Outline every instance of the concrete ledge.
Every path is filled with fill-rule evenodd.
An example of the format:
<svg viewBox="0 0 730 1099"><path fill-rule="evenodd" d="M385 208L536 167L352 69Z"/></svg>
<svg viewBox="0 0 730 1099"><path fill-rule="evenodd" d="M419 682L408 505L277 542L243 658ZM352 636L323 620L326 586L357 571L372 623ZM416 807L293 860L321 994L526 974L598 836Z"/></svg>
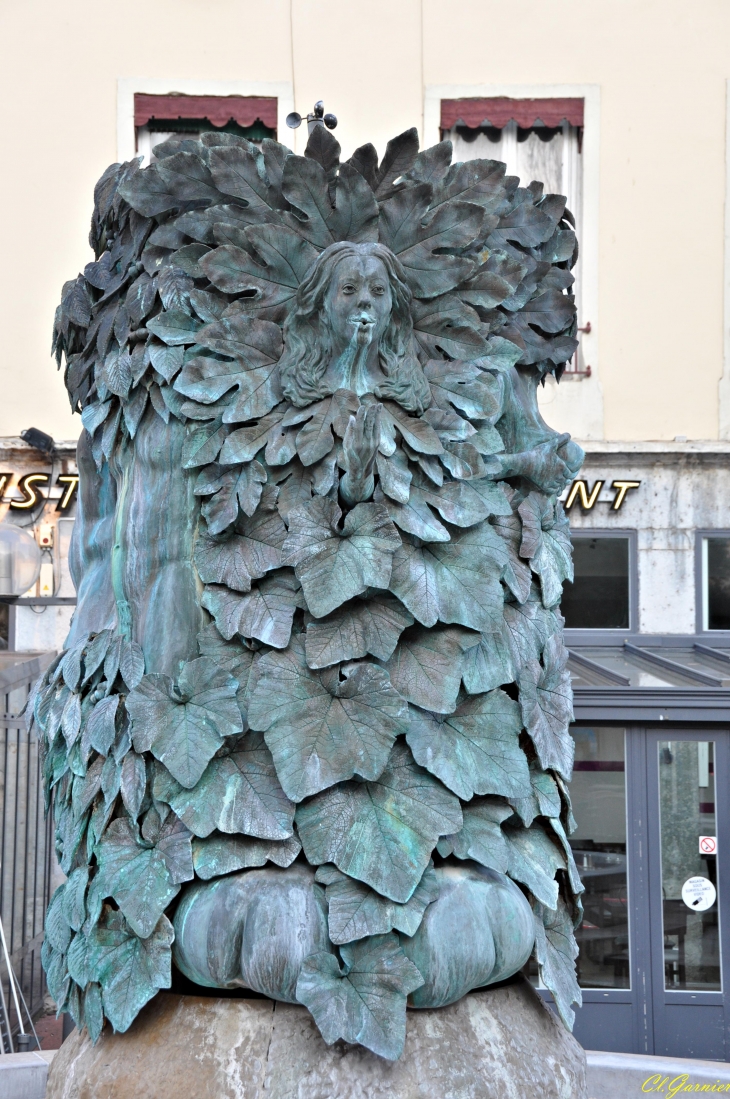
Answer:
<svg viewBox="0 0 730 1099"><path fill-rule="evenodd" d="M662 1095L670 1099L675 1094L684 1094L690 1091L701 1092L702 1085L715 1086L714 1094L726 1092L730 1096L730 1064L724 1062L591 1051L586 1051L587 1061L587 1082L589 1099L638 1099L648 1094Z"/></svg>
<svg viewBox="0 0 730 1099"><path fill-rule="evenodd" d="M41 1051L0 1055L0 1098L5 1099L45 1099L48 1068L57 1051Z"/></svg>

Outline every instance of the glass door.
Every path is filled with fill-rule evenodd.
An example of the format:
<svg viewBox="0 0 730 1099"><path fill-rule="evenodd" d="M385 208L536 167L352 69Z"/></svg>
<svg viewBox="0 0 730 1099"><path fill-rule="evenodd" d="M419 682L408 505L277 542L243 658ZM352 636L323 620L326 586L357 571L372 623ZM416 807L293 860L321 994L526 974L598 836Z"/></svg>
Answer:
<svg viewBox="0 0 730 1099"><path fill-rule="evenodd" d="M726 898L728 889L727 732L677 732L664 730L647 733L648 837L650 964L653 1010L654 1053L661 1055L725 1059L728 1051L725 1004L728 960L722 941L728 910Z"/></svg>

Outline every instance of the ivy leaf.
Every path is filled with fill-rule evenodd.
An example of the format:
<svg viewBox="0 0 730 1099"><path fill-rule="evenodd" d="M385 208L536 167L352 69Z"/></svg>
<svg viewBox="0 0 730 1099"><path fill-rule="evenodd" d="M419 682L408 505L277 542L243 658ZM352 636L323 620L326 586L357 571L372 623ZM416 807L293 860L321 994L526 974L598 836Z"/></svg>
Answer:
<svg viewBox="0 0 730 1099"><path fill-rule="evenodd" d="M105 1013L117 1033L126 1031L143 1006L162 988L171 987L171 946L174 936L172 925L163 914L150 935L142 940L130 928L122 913L105 906L101 918L89 936L89 951L90 967L102 988L102 1000Z"/></svg>
<svg viewBox="0 0 730 1099"><path fill-rule="evenodd" d="M122 817L110 822L96 849L105 894L114 898L134 932L144 939L151 934L164 910L179 891L181 881L190 880L193 874L190 834L182 824L173 820L163 831L157 846L144 844L128 820ZM177 849L170 855L168 848L173 837L175 845L184 844L183 857Z"/></svg>
<svg viewBox="0 0 730 1099"><path fill-rule="evenodd" d="M307 860L314 865L332 862L344 873L369 885L384 896L399 903L407 902L421 879L435 844L440 836L460 831L462 819L460 802L426 771L416 765L407 746L399 741L393 748L388 765L376 781L344 783L324 791L296 809L296 823Z"/></svg>
<svg viewBox="0 0 730 1099"><path fill-rule="evenodd" d="M335 956L327 952L318 952L305 959L296 987L297 1000L310 1010L326 1043L330 1045L339 1039L360 1044L380 1056L394 1061L401 1055L405 1041L407 996L423 984L423 978L414 964L408 960L399 945L395 933L371 938L341 947L343 968Z"/></svg>
<svg viewBox="0 0 730 1099"><path fill-rule="evenodd" d="M462 655L476 640L473 634L460 628L434 629L415 628L403 636L386 666L394 686L407 701L439 713L450 713L454 710L462 676Z"/></svg>
<svg viewBox="0 0 730 1099"><path fill-rule="evenodd" d="M278 512L260 509L251 517L246 517L239 522L236 534L224 541L218 541L204 535L200 536L195 546L195 562L201 579L204 583L223 584L235 591L250 592L252 579L260 579L268 572L281 567L281 550L286 537L286 528Z"/></svg>
<svg viewBox="0 0 730 1099"><path fill-rule="evenodd" d="M194 835L205 839L216 829L226 833L241 833L263 839L282 840L291 836L295 806L286 798L278 780L271 755L260 733L250 732L239 740L228 755L219 755L212 759L199 782L190 790L184 788L167 772L158 768L154 784L154 795L160 801L166 802Z"/></svg>
<svg viewBox="0 0 730 1099"><path fill-rule="evenodd" d="M488 523L483 523L453 535L449 542L418 547L410 540L403 542L394 555L389 588L422 624L431 627L438 621L454 623L489 634L500 632L502 628L504 597L499 578L507 566L508 556L506 549Z"/></svg>
<svg viewBox="0 0 730 1099"><path fill-rule="evenodd" d="M548 639L543 650L543 666L536 660L531 660L523 665L518 674L519 695L524 725L532 739L543 769L554 769L569 782L572 771L575 747L568 725L573 719L571 678L567 668L567 655L560 634L556 633Z"/></svg>
<svg viewBox="0 0 730 1099"><path fill-rule="evenodd" d="M255 638L278 649L284 649L289 643L295 610L301 605L301 590L291 570L283 569L260 581L248 594L241 594L223 587L209 586L202 596L201 604L214 616L217 628L225 639L229 640L237 633L242 637Z"/></svg>
<svg viewBox="0 0 730 1099"><path fill-rule="evenodd" d="M151 751L183 786L191 788L198 782L211 758L221 746L224 737L242 732L242 718L235 698L237 681L205 656L184 665L176 686L165 674L155 673L146 675L136 689L128 695L126 705L132 724L132 736L136 752Z"/></svg>
<svg viewBox="0 0 730 1099"><path fill-rule="evenodd" d="M533 902L536 938L535 951L541 982L552 994L559 1014L568 1029L572 1030L575 1017L571 1004L582 1005L582 993L577 980L575 961L579 953L568 908L563 899L559 897L556 911L545 907L538 902Z"/></svg>
<svg viewBox="0 0 730 1099"><path fill-rule="evenodd" d="M329 228L334 239L357 242L378 240L378 206L371 189L356 168L350 164L344 163L339 167L335 193L335 209L329 218Z"/></svg>
<svg viewBox="0 0 730 1099"><path fill-rule="evenodd" d="M417 762L435 775L463 801L468 801L475 795L497 794L506 797L525 797L531 792L527 760L519 744L519 736L522 726L518 705L500 689L468 699L453 713L441 721L424 711L411 706L411 722L407 740Z"/></svg>
<svg viewBox="0 0 730 1099"><path fill-rule="evenodd" d="M517 507L523 523L523 532L520 554L530 560L531 567L540 577L543 604L549 608L559 603L561 599L563 580L573 580L572 550L568 523L559 504L547 501L539 494L533 492Z"/></svg>
<svg viewBox="0 0 730 1099"><path fill-rule="evenodd" d="M301 845L296 835L292 835L287 840L274 841L238 835L233 836L214 833L208 839L193 839L193 863L196 876L204 881L240 870L264 866L269 861L285 869L292 864L301 850Z"/></svg>
<svg viewBox="0 0 730 1099"><path fill-rule="evenodd" d="M344 661L358 659L370 654L381 660L388 660L392 654L402 631L413 623L413 618L398 601L383 593L363 600L358 599L336 611L326 619L308 622L305 640L307 662L310 668L318 669Z"/></svg>
<svg viewBox="0 0 730 1099"><path fill-rule="evenodd" d="M438 845L438 852L445 858L453 854L458 858L474 860L481 865L502 873L506 873L510 865L510 850L507 838L501 828L501 824L512 815L512 809L503 801L492 797L475 798L467 805L463 806L463 826L457 834L442 837Z"/></svg>
<svg viewBox="0 0 730 1099"><path fill-rule="evenodd" d="M281 225L250 226L244 232L247 249L231 245L225 245L210 252L199 261L201 267L212 284L226 293L249 293L251 304L257 307L270 309L283 306L295 297L299 285L317 258L317 249L295 230Z"/></svg>
<svg viewBox="0 0 730 1099"><path fill-rule="evenodd" d="M408 936L414 935L420 925L427 906L439 896L439 885L432 868L428 867L408 902L399 904L384 898L361 883L348 877L333 867L320 869L314 879L325 882L328 907L328 921L330 938L333 943L339 945L374 935L385 934L394 929ZM330 870L326 878L320 877L322 870Z"/></svg>
<svg viewBox="0 0 730 1099"><path fill-rule="evenodd" d="M282 194L295 210L302 213L290 212L286 220L303 237L320 250L335 242L328 224L332 215L332 208L329 198L327 173L317 161L303 156L290 155L285 159L282 178Z"/></svg>
<svg viewBox="0 0 730 1099"><path fill-rule="evenodd" d="M340 682L338 673L316 673L307 667L302 640L296 637L285 652L267 654L259 660L257 681L249 706L248 717L251 727L263 731L273 756L279 778L288 797L297 802L356 774L366 778L377 778L385 766L396 736L405 730L407 712L404 703L392 686L385 671L369 663L353 663L340 668L346 679Z"/></svg>
<svg viewBox="0 0 730 1099"><path fill-rule="evenodd" d="M342 513L335 501L317 497L307 504L293 508L288 514L289 534L283 548L282 561L295 566L297 577L301 581L308 608L316 618L323 617L370 586L384 588L388 586L394 552L400 544L400 538L382 504L360 503L347 513L341 532L338 525Z"/></svg>

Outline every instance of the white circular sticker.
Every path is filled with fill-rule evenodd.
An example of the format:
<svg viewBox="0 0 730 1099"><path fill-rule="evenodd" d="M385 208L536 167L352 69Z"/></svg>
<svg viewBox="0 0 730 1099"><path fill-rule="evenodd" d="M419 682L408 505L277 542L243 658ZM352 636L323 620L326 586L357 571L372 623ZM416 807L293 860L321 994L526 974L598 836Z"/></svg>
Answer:
<svg viewBox="0 0 730 1099"><path fill-rule="evenodd" d="M695 911L701 912L710 909L716 901L716 891L712 882L707 878L700 876L695 876L688 879L682 887L682 899L686 906Z"/></svg>

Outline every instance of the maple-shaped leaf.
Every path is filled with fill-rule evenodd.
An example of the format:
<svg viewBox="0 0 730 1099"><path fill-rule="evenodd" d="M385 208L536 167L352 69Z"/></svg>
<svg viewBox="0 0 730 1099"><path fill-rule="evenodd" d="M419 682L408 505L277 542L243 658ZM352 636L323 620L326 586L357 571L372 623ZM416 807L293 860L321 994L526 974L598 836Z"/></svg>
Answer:
<svg viewBox="0 0 730 1099"><path fill-rule="evenodd" d="M391 934L373 937L341 947L342 967L335 955L322 951L309 956L304 962L296 987L297 999L310 1010L326 1043L330 1045L339 1039L360 1044L382 1057L395 1061L401 1054L405 1041L407 996L424 983L418 968L402 952L396 934Z"/></svg>
<svg viewBox="0 0 730 1099"><path fill-rule="evenodd" d="M543 649L543 664L531 659L523 665L518 674L519 695L524 725L532 739L543 769L554 769L568 781L572 772L575 744L568 726L573 719L571 678L566 666L568 656L560 634L556 633L548 639Z"/></svg>
<svg viewBox="0 0 730 1099"><path fill-rule="evenodd" d="M520 554L530 560L531 567L540 577L541 590L544 606L550 608L561 602L563 580L573 581L572 549L568 522L559 502L548 501L540 494L531 492L518 507L523 526Z"/></svg>
<svg viewBox="0 0 730 1099"><path fill-rule="evenodd" d="M492 515L507 515L511 513L510 505L502 489L501 485L485 478L468 481L449 481L438 487L422 483L418 486L425 500L438 511L445 521L461 527L470 527Z"/></svg>
<svg viewBox="0 0 730 1099"><path fill-rule="evenodd" d="M369 587L388 588L394 551L399 547L401 540L383 505L374 503L360 503L348 512L340 530L341 510L333 500L317 497L309 503L294 508L288 513L289 534L282 551L282 563L294 565L310 612L319 619Z"/></svg>
<svg viewBox="0 0 730 1099"><path fill-rule="evenodd" d="M469 694L479 694L492 690L496 687L513 682L515 678L515 668L512 655L503 634L484 634L476 645L465 652L463 659L463 670L462 675L464 687Z"/></svg>
<svg viewBox="0 0 730 1099"><path fill-rule="evenodd" d="M567 870L567 865L564 853L555 838L553 830L536 822L528 829L512 823L503 826L503 833L508 842L509 860L507 871L509 876L527 886L539 902L554 910L558 901L559 887L554 875L559 870Z"/></svg>
<svg viewBox="0 0 730 1099"><path fill-rule="evenodd" d="M238 517L240 508L246 516L252 516L256 510L262 495L263 486L266 480L266 473L262 465L256 460L242 467L227 469L215 464L202 471L195 485L194 492L198 495L212 497L203 503L201 510L208 525L208 533L212 535L223 533Z"/></svg>
<svg viewBox="0 0 730 1099"><path fill-rule="evenodd" d="M459 831L463 822L459 800L415 762L407 746L399 740L394 747L387 766L376 781L342 783L317 795L297 809L296 821L300 839L309 862L315 865L332 862L344 873L369 885L384 896L399 903L407 902L421 879L438 838Z"/></svg>
<svg viewBox="0 0 730 1099"><path fill-rule="evenodd" d="M503 801L494 797L476 797L463 807L463 826L457 834L442 837L438 844L438 851L445 858L453 854L459 859L476 861L483 866L501 873L506 873L510 865L510 852L508 840L501 828L502 823L512 815L511 807Z"/></svg>
<svg viewBox="0 0 730 1099"><path fill-rule="evenodd" d="M236 634L246 638L255 638L273 647L283 649L288 645L291 634L294 612L302 603L300 586L290 569L281 569L257 583L248 593L240 594L226 587L208 586L202 597L201 604L213 615L218 629L224 638L230 639Z"/></svg>
<svg viewBox="0 0 730 1099"><path fill-rule="evenodd" d="M143 1006L162 988L169 988L171 984L171 945L174 938L174 931L168 919L163 915L147 937L141 938L130 928L122 913L105 906L98 922L89 935L89 967L101 987L104 1012L116 1031L121 1033L127 1030Z"/></svg>
<svg viewBox="0 0 730 1099"><path fill-rule="evenodd" d="M464 652L474 645L477 637L469 631L458 627L442 629L415 628L402 636L392 656L386 665L393 684L403 697L413 703L438 713L450 713L455 707L462 676L462 657Z"/></svg>
<svg viewBox="0 0 730 1099"><path fill-rule="evenodd" d="M481 228L484 218L484 211L476 204L454 201L443 203L429 218L428 213L433 188L428 183L421 183L398 191L381 205L380 231L382 240L394 251L405 268L407 277L415 296L419 298L432 298L448 292L473 273L475 265L465 257L446 254L452 250L457 250L474 240Z"/></svg>
<svg viewBox="0 0 730 1099"><path fill-rule="evenodd" d="M426 419L408 415L401 406L392 401L384 401L382 405L381 420L381 436L393 440L390 446L394 447L394 432L398 433L409 447L418 454L431 455L439 455L443 453L443 446L437 434ZM384 446L381 440L381 451Z"/></svg>
<svg viewBox="0 0 730 1099"><path fill-rule="evenodd" d="M195 838L192 845L194 869L197 877L206 880L232 873L239 870L264 866L269 861L283 868L290 866L301 850L301 845L296 835L280 841L259 839L250 836L221 834L216 832L206 839Z"/></svg>
<svg viewBox="0 0 730 1099"><path fill-rule="evenodd" d="M295 297L299 285L318 257L317 249L295 230L282 225L249 226L244 231L245 249L235 245L224 245L210 252L202 258L199 264L213 285L226 293L248 293L251 305L260 309L270 309L285 306Z"/></svg>
<svg viewBox="0 0 730 1099"><path fill-rule="evenodd" d="M474 527L455 533L448 542L418 546L409 538L394 553L389 587L420 623L430 627L438 621L459 624L488 634L502 631L504 595L500 580L509 563L509 552L488 523L482 523Z"/></svg>
<svg viewBox="0 0 730 1099"><path fill-rule="evenodd" d="M548 772L543 771L536 759L530 762L530 793L526 796L516 797L508 795L510 802L520 817L525 827L529 828L536 817L541 815L550 818L559 818L562 808L561 796L556 782L553 776Z"/></svg>
<svg viewBox="0 0 730 1099"><path fill-rule="evenodd" d="M233 431L228 437L221 452L221 464L238 464L251 461L266 446L269 439L276 437L286 410L286 404L282 403L271 412L259 419L255 424Z"/></svg>
<svg viewBox="0 0 730 1099"><path fill-rule="evenodd" d="M385 592L366 599L358 599L340 608L325 619L309 622L305 637L307 663L311 668L318 669L340 662L358 659L370 654L381 660L387 660L392 655L400 635L405 628L413 624L413 617L398 601Z"/></svg>
<svg viewBox="0 0 730 1099"><path fill-rule="evenodd" d="M214 757L193 789L185 789L165 770L157 768L153 789L156 798L170 805L174 812L196 837L206 838L216 829L225 833L241 833L263 839L282 840L291 836L294 806L286 797L278 780L271 755L260 732L249 732L237 741L228 754Z"/></svg>
<svg viewBox="0 0 730 1099"><path fill-rule="evenodd" d="M131 928L142 938L148 938L168 904L179 891L181 882L192 879L193 873L190 832L183 824L171 817L163 828L156 844L146 843L127 819L122 817L110 822L96 849L102 883L102 895L112 896L119 906Z"/></svg>
<svg viewBox="0 0 730 1099"><path fill-rule="evenodd" d="M333 866L320 867L314 879L326 886L329 934L332 942L339 945L373 935L385 934L395 929L408 936L412 936L418 930L427 906L439 896L439 884L431 866L427 867L421 880L409 900L402 905L385 898L362 883L350 878Z"/></svg>
<svg viewBox="0 0 730 1099"><path fill-rule="evenodd" d="M307 666L302 638L294 638L286 652L265 654L258 662L256 683L248 709L249 725L264 732L282 785L288 797L297 802L356 774L364 778L377 778L385 767L395 737L406 730L407 709L383 669L367 662L350 664L322 672L312 671ZM346 677L340 681L339 671Z"/></svg>
<svg viewBox="0 0 730 1099"><path fill-rule="evenodd" d="M575 962L579 952L568 907L563 899L559 897L556 909L550 909L533 900L533 909L536 936L535 947L535 956L538 963L541 982L552 994L559 1014L567 1028L572 1031L575 1016L571 1004L582 1005L582 994L577 978Z"/></svg>
<svg viewBox="0 0 730 1099"><path fill-rule="evenodd" d="M468 698L453 712L441 720L427 712L411 707L411 722L407 739L417 762L435 775L462 800L468 801L475 795L501 795L505 797L525 797L531 792L527 760L519 744L519 736L522 726L518 704L499 689Z"/></svg>
<svg viewBox="0 0 730 1099"><path fill-rule="evenodd" d="M127 696L126 705L132 724L132 736L136 752L151 751L183 786L191 788L198 782L210 760L223 743L223 738L241 732L243 727L240 711L235 698L238 685L235 679L204 656L184 665L176 685L167 675L156 673L146 675L135 690Z"/></svg>
<svg viewBox="0 0 730 1099"><path fill-rule="evenodd" d="M488 346L480 330L482 326L478 313L464 302L455 294L446 294L429 301L414 300L412 310L414 325L414 337L425 359L433 359L445 355L452 360L472 360L487 354Z"/></svg>
<svg viewBox="0 0 730 1099"><path fill-rule="evenodd" d="M267 573L281 566L281 549L286 537L286 528L277 511L269 511L262 507L251 517L241 517L232 536L224 540L220 540L201 535L196 543L195 560L199 575L204 583L223 584L236 591L250 592L252 579L259 579Z"/></svg>
<svg viewBox="0 0 730 1099"><path fill-rule="evenodd" d="M286 413L282 421L282 428L298 427L294 443L304 466L311 466L330 453L334 444L334 433L343 439L351 415L356 413L360 402L355 393L345 389L339 389L331 396L307 406L303 409L295 408Z"/></svg>
<svg viewBox="0 0 730 1099"><path fill-rule="evenodd" d="M452 362L440 359L428 361L424 369L424 374L429 382L434 400L438 407L447 410L455 408L471 419L484 420L495 422L502 415L503 385L499 376L495 376L481 370L474 364L467 362Z"/></svg>

